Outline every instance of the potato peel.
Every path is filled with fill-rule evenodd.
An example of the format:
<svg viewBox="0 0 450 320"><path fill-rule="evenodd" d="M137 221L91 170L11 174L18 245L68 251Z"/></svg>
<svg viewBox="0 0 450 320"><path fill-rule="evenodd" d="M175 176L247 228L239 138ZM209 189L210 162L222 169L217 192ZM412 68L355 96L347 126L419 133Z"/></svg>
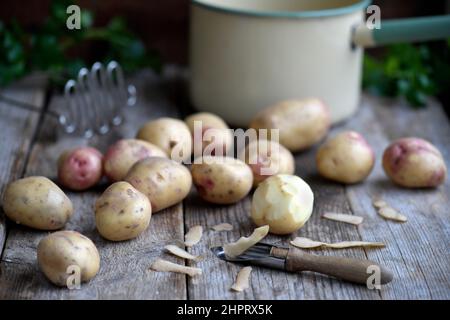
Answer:
<svg viewBox="0 0 450 320"><path fill-rule="evenodd" d="M202 269L199 268L189 267L173 263L169 261L161 259L157 259L150 267L150 269L151 269L158 272L169 272L180 273L185 274L191 277L197 276L202 274Z"/></svg>
<svg viewBox="0 0 450 320"><path fill-rule="evenodd" d="M380 209L389 205L383 200L379 199L375 200L372 203L375 208Z"/></svg>
<svg viewBox="0 0 450 320"><path fill-rule="evenodd" d="M213 230L216 231L231 231L233 230L233 226L231 224L227 223L221 223L212 227Z"/></svg>
<svg viewBox="0 0 450 320"><path fill-rule="evenodd" d="M253 233L248 237L243 237L239 238L236 242L223 245L225 255L231 258L237 257L260 241L268 234L270 226L266 225L261 227L254 229Z"/></svg>
<svg viewBox="0 0 450 320"><path fill-rule="evenodd" d="M168 245L164 247L166 248L165 249L172 254L181 258L183 258L189 260L197 260L201 257L193 255L179 247L175 245Z"/></svg>
<svg viewBox="0 0 450 320"><path fill-rule="evenodd" d="M378 242L353 241L345 241L334 243L328 243L317 241L302 237L297 237L292 241L290 242L293 246L304 249L310 249L324 247L336 249L340 249L356 247L385 247L385 244Z"/></svg>
<svg viewBox="0 0 450 320"><path fill-rule="evenodd" d="M347 223L349 224L358 225L362 223L363 221L363 217L353 215L349 214L339 213L328 212L324 214L323 213L322 217L330 220Z"/></svg>
<svg viewBox="0 0 450 320"><path fill-rule="evenodd" d="M231 287L232 290L239 292L241 292L249 288L249 284L250 276L252 269L252 268L248 266L243 268L238 272L235 282Z"/></svg>
<svg viewBox="0 0 450 320"><path fill-rule="evenodd" d="M407 221L407 217L401 214L396 210L388 206L387 206L380 208L378 211L379 215L386 219L387 219L400 222L405 222Z"/></svg>
<svg viewBox="0 0 450 320"><path fill-rule="evenodd" d="M191 227L185 236L185 245L188 247L194 246L196 244L201 240L203 232L203 230L202 226L197 225L192 227Z"/></svg>

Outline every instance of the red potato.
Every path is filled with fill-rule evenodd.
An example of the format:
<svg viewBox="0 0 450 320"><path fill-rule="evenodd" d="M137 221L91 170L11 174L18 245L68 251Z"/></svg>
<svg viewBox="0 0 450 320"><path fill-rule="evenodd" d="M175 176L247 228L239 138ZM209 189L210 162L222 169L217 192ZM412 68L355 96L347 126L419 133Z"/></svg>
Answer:
<svg viewBox="0 0 450 320"><path fill-rule="evenodd" d="M102 176L102 167L103 155L97 149L90 147L80 147L63 152L58 159L58 180L61 185L70 189L79 191L87 189L97 184Z"/></svg>
<svg viewBox="0 0 450 320"><path fill-rule="evenodd" d="M388 177L397 184L401 186L411 188L436 187L445 182L447 174L447 168L441 153L436 147L429 142L423 139L412 137L408 137L397 140L390 144L383 154L383 168Z"/></svg>
<svg viewBox="0 0 450 320"><path fill-rule="evenodd" d="M104 172L110 181L114 182L123 180L131 167L138 161L148 157L167 157L166 153L154 144L138 139L121 139L109 147L105 155L103 163Z"/></svg>

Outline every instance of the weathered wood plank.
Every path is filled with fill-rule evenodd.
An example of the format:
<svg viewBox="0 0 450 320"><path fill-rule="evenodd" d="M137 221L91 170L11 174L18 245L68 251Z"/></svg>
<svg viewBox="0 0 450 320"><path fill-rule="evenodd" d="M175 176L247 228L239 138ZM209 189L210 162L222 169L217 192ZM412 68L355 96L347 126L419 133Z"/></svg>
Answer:
<svg viewBox="0 0 450 320"><path fill-rule="evenodd" d="M2 198L4 189L7 183L18 178L23 174L24 168L33 137L37 129L39 118L39 113L32 112L14 107L0 100L0 126L2 134L0 141L0 199ZM1 90L0 93L4 97L31 104L39 108L43 106L45 95L45 80L41 78L29 77L17 83ZM0 213L0 257L1 257L6 236L6 219L2 210Z"/></svg>
<svg viewBox="0 0 450 320"><path fill-rule="evenodd" d="M150 229L135 240L121 243L108 242L99 237L94 226L92 205L104 186L85 193L69 193L77 210L66 229L76 229L92 238L99 248L102 256L101 272L92 282L75 291L57 288L48 283L37 269L35 251L38 242L45 233L16 226L10 232L0 266L0 298L53 299L95 298L100 299L125 298L150 299L365 299L422 299L450 298L450 287L448 276L450 269L450 254L447 247L450 239L450 223L448 213L450 190L449 182L435 190L407 190L396 187L386 178L381 167L381 155L390 140L403 136L414 135L428 139L438 146L450 168L450 125L440 106L432 101L427 109L414 111L395 100L364 97L361 110L350 120L334 128L330 134L351 128L362 133L374 147L377 157L375 169L364 183L346 186L324 180L317 175L314 162L316 148L296 155L296 173L309 182L316 196L314 212L309 222L296 234L286 237L269 236L265 242L286 244L297 235L325 241L356 240L383 241L388 245L386 249L314 250L313 254L338 255L370 259L388 266L395 272L395 281L378 291L311 273L291 274L255 267L252 273L251 288L243 293L231 292L230 288L241 266L221 261L211 254L210 247L232 241L251 232L254 228L249 217L251 196L236 205L218 206L208 204L199 199L195 191L181 204L153 216ZM144 72L135 78L140 92L140 104L128 112L127 124L108 137L93 140L89 143L104 150L110 142L121 137L132 137L140 124L149 119L167 115L183 116L191 111L179 89L184 90L183 79L177 69L170 69L165 72L163 81L153 74ZM160 256L183 264L183 260L161 253L165 244L177 244L183 239L184 229L197 224L206 228L202 242L192 248L191 252L206 257L202 261L190 264L203 268L203 275L186 281L185 276L147 271L151 261ZM56 157L63 149L86 142L80 139L68 138L56 134L47 118L29 158L26 175L41 174L54 177ZM372 199L379 195L408 216L409 221L403 224L382 220L372 206ZM319 218L326 211L347 212L363 216L366 220L358 227ZM214 232L209 227L222 222L230 222L236 229L231 232ZM60 99L56 98L51 102L53 107L60 105Z"/></svg>
<svg viewBox="0 0 450 320"><path fill-rule="evenodd" d="M65 228L78 231L91 238L98 247L101 257L101 268L99 274L88 284L83 285L80 290L59 289L49 283L38 270L36 260L36 248L39 240L48 233L35 231L22 227L13 227L8 237L1 266L0 283L0 298L49 299L186 299L186 285L185 276L181 275L152 272L148 269L152 260L162 255L162 248L167 244L181 241L184 233L183 226L182 205L177 205L157 214L153 215L149 229L137 238L130 241L115 243L102 239L95 229L93 207L95 200L105 186L101 186L94 190L83 192L67 192L75 207L75 213ZM113 133L87 141L80 138L68 137L56 131L51 120L46 118L36 143L32 151L25 175L42 175L55 178L57 157L65 149L79 145L88 144L97 147L103 151L114 141L121 137L134 137L139 126L150 119L165 115L176 116L178 112L167 98L167 86L161 78L150 72L143 72L132 79L138 90L138 104L126 112L126 122ZM61 97L55 97L51 103L51 108L59 108L62 104ZM163 255L168 259L174 261L177 259Z"/></svg>
<svg viewBox="0 0 450 320"><path fill-rule="evenodd" d="M433 103L426 109L416 112L396 101L365 97L360 111L349 121L335 127L330 134L349 129L354 129L364 134L375 149L377 161L374 171L364 183L351 186L344 186L324 180L317 176L314 163L315 149L296 155L297 173L310 184L316 196L314 212L310 220L296 235L327 241L356 240L382 241L387 243L387 248L374 250L353 249L337 251L315 251L316 254L329 254L371 259L390 267L395 273L394 281L379 291L373 290L313 274L291 275L255 267L252 276L251 288L243 293L233 293L229 288L240 267L216 260L211 253L207 253L208 259L196 264L204 270L204 277L189 281L189 297L195 299L368 299L449 298L450 287L447 275L450 271L450 258L447 246L449 242L449 225L448 208L450 203L448 182L438 190L407 190L396 187L385 176L380 163L382 152L392 139L407 135L416 135L430 140L440 148L449 163L450 130L448 121L439 105ZM220 222L229 222L237 227L236 231L228 233L209 232L201 245L191 250L197 254L205 254L209 247L231 241L244 234L249 234L254 227L249 219L250 200L228 207L206 206L193 194L185 205L185 215L186 227L196 224L211 226ZM371 203L374 196L381 196L409 216L407 224L400 224L384 220L378 216ZM366 221L358 227L321 219L320 215L326 211L345 212L363 216ZM269 237L265 242L280 242L287 245L289 238Z"/></svg>
<svg viewBox="0 0 450 320"><path fill-rule="evenodd" d="M249 197L240 203L233 206L223 207L211 206L202 202L194 194L185 202L185 214L186 228L196 224L202 225L206 228L222 222L229 222L237 228L232 232L219 232L210 231L205 235L202 243L191 250L197 255L206 255L208 258L196 264L204 270L204 275L200 278L189 281L189 297L193 299L340 299L379 299L378 293L364 288L312 273L290 274L272 270L255 267L252 273L251 289L241 293L230 292L230 287L240 267L236 265L218 260L209 250L210 247L233 241L241 236L250 234L254 227L249 218L251 202ZM313 215L305 227L298 232L288 237L268 236L264 241L268 243L278 243L286 245L296 236L303 236L326 241L351 240L357 240L361 239L355 227L321 219L320 215L326 211L349 212L349 206L342 187L332 184L324 186L322 179L316 176L312 170L312 160L315 154L313 149L297 157L297 173L309 182L315 193L315 206ZM314 251L314 254L342 255L352 257L365 258L364 250L360 249L335 252L328 250Z"/></svg>
<svg viewBox="0 0 450 320"><path fill-rule="evenodd" d="M200 245L191 249L196 254L207 255L207 259L196 264L204 270L204 274L201 278L189 280L189 297L193 299L380 299L378 291L371 291L364 287L342 282L331 278L311 273L291 274L255 267L252 276L251 288L243 293L237 293L230 291L230 287L240 267L217 259L209 251L209 247L232 241L243 235L249 235L254 227L249 218L251 203L251 196L240 203L233 206L222 207L205 204L193 193L185 203L185 218L186 228L196 224L202 225L206 228L222 222L229 222L236 227L235 231L226 233L208 232ZM315 194L315 205L313 214L310 220L302 229L288 237L269 236L264 241L268 243L280 243L286 245L296 236L302 236L325 241L361 240L357 227L322 219L320 217L325 211L344 212L351 213L350 204L346 195L345 188L341 185L326 181L317 175L315 167L315 155L317 147L296 155L296 174L305 179L311 186ZM360 258L366 258L365 250L359 249L337 251L325 250L315 250L313 254L338 255ZM332 130L331 134L346 127L345 124Z"/></svg>
<svg viewBox="0 0 450 320"><path fill-rule="evenodd" d="M450 254L448 247L450 240L450 219L449 215L450 195L450 188L448 180L443 186L434 190L410 190L398 187L391 183L384 173L381 164L381 157L384 149L392 140L406 136L415 136L427 139L436 145L442 152L449 167L450 126L448 120L441 107L434 101L430 101L426 109L416 111L396 100L366 98L365 104L358 116L350 121L351 126L364 133L375 149L377 156L377 165L365 184L347 187L347 193L354 212L365 217L365 223L360 226L360 232L364 239L385 241L388 245L387 250L380 251L374 250L368 252L368 256L375 260L384 261L395 273L395 278L392 284L382 289L381 294L384 299L448 299L450 295L450 282L448 276L450 272ZM397 223L384 220L378 216L371 203L373 197L381 197L408 217L408 223Z"/></svg>

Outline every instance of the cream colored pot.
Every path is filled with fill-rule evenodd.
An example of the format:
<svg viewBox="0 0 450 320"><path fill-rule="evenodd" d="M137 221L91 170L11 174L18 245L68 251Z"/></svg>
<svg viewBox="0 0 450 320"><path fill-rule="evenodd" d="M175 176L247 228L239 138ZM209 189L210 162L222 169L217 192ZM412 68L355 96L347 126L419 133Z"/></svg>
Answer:
<svg viewBox="0 0 450 320"><path fill-rule="evenodd" d="M382 24L382 29L371 31L364 25L365 9L370 1L342 0L193 0L191 5L190 48L190 66L191 70L190 93L193 106L200 110L216 113L233 125L246 126L257 111L281 100L297 98L318 97L325 101L331 108L333 123L344 119L356 112L359 102L363 51L362 47L393 42L439 38L450 32L449 17L443 17L400 21Z"/></svg>

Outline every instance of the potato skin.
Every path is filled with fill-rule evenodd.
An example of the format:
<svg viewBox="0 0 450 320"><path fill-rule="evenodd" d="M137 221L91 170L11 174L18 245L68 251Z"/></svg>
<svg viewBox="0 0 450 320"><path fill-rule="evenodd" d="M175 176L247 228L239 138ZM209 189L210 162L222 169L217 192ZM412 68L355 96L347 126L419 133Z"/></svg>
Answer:
<svg viewBox="0 0 450 320"><path fill-rule="evenodd" d="M230 204L238 202L246 196L251 189L253 182L253 175L251 169L243 161L229 157L218 157L206 156L201 159L202 163L194 163L191 167L192 178L200 196L206 201L218 204Z"/></svg>
<svg viewBox="0 0 450 320"><path fill-rule="evenodd" d="M3 208L6 215L14 222L25 225L29 227L41 230L54 230L62 228L71 216L73 212L73 206L70 200L58 186L46 177L38 176L33 176L17 180L9 184L6 188L3 199Z"/></svg>
<svg viewBox="0 0 450 320"><path fill-rule="evenodd" d="M198 151L195 148L197 144L202 146L201 151L206 151L210 155L218 155L222 151L221 155L226 155L227 150L233 145L234 136L225 121L216 115L208 112L200 112L191 115L185 118L185 122L189 128L194 142L194 152ZM198 134L194 132L196 120L201 122L201 130ZM219 153L215 151L219 149Z"/></svg>
<svg viewBox="0 0 450 320"><path fill-rule="evenodd" d="M312 98L301 100L289 100L280 102L259 112L251 122L249 127L255 129L279 129L279 142L290 151L295 152L307 149L321 140L328 132L330 125L330 113L328 107L319 99ZM273 140L269 134L268 140Z"/></svg>
<svg viewBox="0 0 450 320"><path fill-rule="evenodd" d="M372 170L375 162L375 156L371 147L362 135L354 131L346 131L340 133L326 141L319 149L316 156L316 163L318 171L323 177L339 182L349 184L360 182L368 176Z"/></svg>
<svg viewBox="0 0 450 320"><path fill-rule="evenodd" d="M309 219L313 210L314 196L312 191L308 184L298 176L281 174L270 177L263 181L254 192L252 201L251 216L254 223L258 226L269 225L269 232L274 234L283 235L289 234L294 232L301 228Z"/></svg>
<svg viewBox="0 0 450 320"><path fill-rule="evenodd" d="M256 187L263 181L272 175L281 174L294 174L295 170L295 161L291 152L280 144L275 141L265 140L256 140L249 143L245 149L240 153L239 158L244 161L251 169L253 173L253 186ZM264 170L271 171L270 174L265 172Z"/></svg>
<svg viewBox="0 0 450 320"><path fill-rule="evenodd" d="M153 214L182 201L188 194L192 185L192 179L189 170L181 164L175 161L166 158L156 157L151 157L139 161L131 168L126 177L125 180L149 198Z"/></svg>
<svg viewBox="0 0 450 320"><path fill-rule="evenodd" d="M447 174L447 170L445 162L439 150L429 142L423 139L412 137L408 137L397 140L390 144L383 153L383 168L388 177L397 184L403 187L412 188L417 188L436 187L445 182Z"/></svg>
<svg viewBox="0 0 450 320"><path fill-rule="evenodd" d="M68 230L55 232L43 238L39 243L37 250L37 258L40 269L49 280L54 284L58 286L67 286L67 278L71 275L67 272L69 267L74 265L80 268L81 282L86 282L93 278L98 273L100 266L100 257L97 248L91 240L78 232Z"/></svg>
<svg viewBox="0 0 450 320"><path fill-rule="evenodd" d="M138 139L144 140L153 144L160 148L172 159L180 162L190 159L192 151L192 138L188 127L183 121L172 118L163 117L146 123L139 130L136 137Z"/></svg>
<svg viewBox="0 0 450 320"><path fill-rule="evenodd" d="M147 229L150 222L152 210L150 202L146 196L135 188L130 184L126 182L116 182L107 188L103 194L98 198L95 204L95 216L97 229L102 236L107 239L113 241L119 241L128 240L136 237Z"/></svg>
<svg viewBox="0 0 450 320"><path fill-rule="evenodd" d="M79 147L74 149L65 151L61 154L58 160L58 180L61 185L69 189L78 191L85 190L97 184L100 180L102 176L102 164L103 156L99 150L91 147Z"/></svg>
<svg viewBox="0 0 450 320"><path fill-rule="evenodd" d="M157 146L146 141L137 139L121 139L109 147L105 155L103 165L105 174L110 181L114 182L123 180L131 167L138 161L150 156L167 157L164 151Z"/></svg>

